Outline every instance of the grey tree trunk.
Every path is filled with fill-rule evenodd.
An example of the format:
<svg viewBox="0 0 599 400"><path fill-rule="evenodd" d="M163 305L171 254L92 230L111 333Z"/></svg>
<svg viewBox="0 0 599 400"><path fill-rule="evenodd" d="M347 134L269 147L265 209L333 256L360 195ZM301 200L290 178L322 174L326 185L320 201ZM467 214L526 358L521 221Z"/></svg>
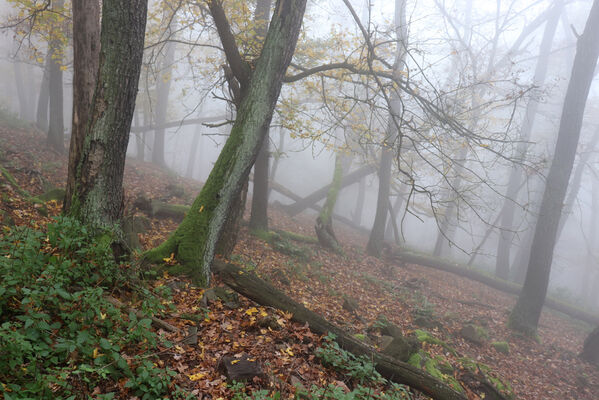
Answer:
<svg viewBox="0 0 599 400"><path fill-rule="evenodd" d="M336 204L339 193L342 187L343 171L343 156L338 152L335 157L335 164L332 181L324 204L317 218L315 226L315 230L318 239L321 246L340 252L341 252L341 248L334 232L333 227L333 218L334 208Z"/></svg>
<svg viewBox="0 0 599 400"><path fill-rule="evenodd" d="M378 173L379 181L376 213L373 225L366 248L368 254L379 258L382 254L385 230L387 218L392 166L395 151L401 152L400 148L395 149L398 135L398 127L402 112L401 108L400 95L396 90L391 95L389 115L389 120L381 152L381 160ZM397 43L397 51L394 66L394 74L398 73L403 70L407 51L408 34L406 16L406 0L395 0L395 17L394 26Z"/></svg>
<svg viewBox="0 0 599 400"><path fill-rule="evenodd" d="M166 167L165 154L165 129L163 126L166 122L168 107L168 100L172 78L171 73L175 55L175 43L168 41L165 45L165 54L161 64L160 73L158 74L156 86L156 99L155 122L158 127L154 132L154 142L152 150L152 162L156 165L163 168ZM166 14L164 20L170 20L171 22L167 30L167 36L172 35L176 24L176 18Z"/></svg>
<svg viewBox="0 0 599 400"><path fill-rule="evenodd" d="M229 216L234 212L232 208L248 179L249 173L261 147L279 95L283 78L294 52L307 0L278 0L275 9L261 54L256 63L247 88L246 95L242 97L235 122L226 143L203 188L183 221L166 242L146 254L146 259L150 261L159 261L172 253L185 266L191 267L196 281L200 284L208 284L210 280L211 265L214 257L216 246Z"/></svg>
<svg viewBox="0 0 599 400"><path fill-rule="evenodd" d="M269 130L267 127L267 131L263 134L266 138L263 143L254 165L254 171L253 192L251 210L249 225L251 230L268 230L268 213L267 215L268 204L269 156L270 158L269 139ZM261 42L266 35L268 28L268 19L270 12L271 4L271 0L259 0L256 5L254 17L256 28L255 40Z"/></svg>
<svg viewBox="0 0 599 400"><path fill-rule="evenodd" d="M43 69L43 74L38 98L36 114L36 125L42 132L47 132L48 128L48 118L49 96L49 75L50 63L52 62L51 57L50 51L48 51Z"/></svg>
<svg viewBox="0 0 599 400"><path fill-rule="evenodd" d="M63 73L61 69L62 60L56 56L56 52L60 53L61 42L57 40L52 40L49 45L51 49L52 59L49 70L49 126L47 138L47 144L56 151L62 153L64 150L64 129L63 100Z"/></svg>
<svg viewBox="0 0 599 400"><path fill-rule="evenodd" d="M194 133L192 140L189 157L186 170L186 177L192 179L195 167L195 163L197 158L198 148L201 138L201 125L198 124Z"/></svg>
<svg viewBox="0 0 599 400"><path fill-rule="evenodd" d="M594 0L584 31L577 41L577 50L563 107L555 153L549 172L533 240L529 264L523 288L516 304L510 316L510 326L514 329L529 334L535 334L547 290L558 228L569 179L572 170L586 103L599 53L599 0Z"/></svg>
<svg viewBox="0 0 599 400"><path fill-rule="evenodd" d="M90 119L91 106L97 79L97 75L99 63L100 43L100 4L98 0L90 0L85 2L77 1L72 2L73 31L78 34L73 35L73 62L74 66L73 81L73 95L72 130L69 151L68 176L63 210L68 213L71 203L79 163L85 139L86 129Z"/></svg>
<svg viewBox="0 0 599 400"><path fill-rule="evenodd" d="M91 107L90 119L87 125L80 161L76 169L76 176L72 201L69 213L93 227L113 227L120 219L122 215L124 197L122 184L126 152L134 109L143 54L145 29L147 12L147 0L102 0L101 42L98 75Z"/></svg>
<svg viewBox="0 0 599 400"><path fill-rule="evenodd" d="M362 215L364 207L365 198L366 184L365 177L362 177L359 182L358 190L358 194L356 199L356 203L354 211L352 214L352 221L355 225L360 226L362 219Z"/></svg>
<svg viewBox="0 0 599 400"><path fill-rule="evenodd" d="M517 204L518 193L521 186L522 176L522 170L515 165L511 170L505 197L500 225L501 229L498 243L495 275L502 279L507 280L510 272L510 251L513 243L514 233L513 222ZM554 7L546 24L541 43L536 67L533 78L533 86L542 87L546 78L552 44L560 16L563 9L563 4L560 0ZM530 138L539 103L537 99L533 98L527 104L523 125L521 129L517 151L517 159L525 159Z"/></svg>

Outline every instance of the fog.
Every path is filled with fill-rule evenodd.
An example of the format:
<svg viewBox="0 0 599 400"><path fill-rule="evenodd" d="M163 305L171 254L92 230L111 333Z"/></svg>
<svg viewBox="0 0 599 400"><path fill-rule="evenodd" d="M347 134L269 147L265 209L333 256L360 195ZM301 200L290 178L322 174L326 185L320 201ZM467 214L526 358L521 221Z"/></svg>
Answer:
<svg viewBox="0 0 599 400"><path fill-rule="evenodd" d="M423 0L405 2L405 41L396 39L394 2L367 2L355 0L350 2L378 50L378 69L390 68L402 57L394 72L409 82L409 91L398 90L400 112L390 119L389 103L374 78L333 69L283 86L270 131L270 180L303 198L332 182L336 156L344 157L344 175L367 165L379 166L382 144L395 118L401 133L387 148L393 151L389 203L396 204L393 218L400 232L398 238L388 220L384 241L428 254L440 245L438 256L495 274L501 228L510 240L509 279L523 282L516 272L524 266L517 253L529 248L558 134L564 98L568 86L578 36L583 32L591 1L566 1L558 14L542 81L534 82L545 28L558 1ZM129 162L142 161L151 162L156 151L155 130L138 128L174 122L165 132L162 167L204 183L221 151L235 117L233 95L223 67L226 62L213 22L187 4L180 6L173 19L159 2L151 2L146 37L146 47L128 152ZM562 218L565 223L554 250L549 291L592 311L599 311L599 275L596 226L599 201L596 137L599 133L599 88L595 78L587 101L580 141ZM310 1L294 59L287 75L293 75L322 64L350 62L367 71L365 37L341 0ZM0 73L0 106L34 125L48 45L46 28L20 26L2 30ZM373 228L380 182L375 171L341 190L333 211L351 224L334 219L334 227L361 228L366 235ZM62 62L63 114L65 141L69 137L72 105L72 51L66 37ZM233 29L248 60L256 50L243 33L253 12L250 7L231 17ZM521 178L516 198L506 200L505 196L513 168ZM0 5L4 27L12 24L17 14L14 3ZM537 102L530 137L521 137L530 104ZM502 226L500 214L508 204L515 208L512 226ZM292 200L275 189L270 192L269 203L293 204ZM356 204L362 195L365 201L359 217ZM160 107L166 107L164 121L160 121ZM207 119L205 123L186 124L195 119ZM304 212L316 219L316 210ZM248 201L254 188L250 183ZM382 84L391 93L389 82Z"/></svg>

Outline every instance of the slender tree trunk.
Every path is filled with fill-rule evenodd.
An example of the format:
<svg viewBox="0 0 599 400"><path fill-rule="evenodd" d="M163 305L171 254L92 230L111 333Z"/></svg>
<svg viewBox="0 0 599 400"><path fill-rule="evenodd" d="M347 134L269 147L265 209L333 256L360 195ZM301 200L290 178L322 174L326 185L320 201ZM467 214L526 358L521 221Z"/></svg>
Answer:
<svg viewBox="0 0 599 400"><path fill-rule="evenodd" d="M267 131L262 135L266 138L263 143L255 163L254 169L253 194L249 226L253 230L268 230L268 213L267 215L268 204L269 156L270 158L269 140L269 130L267 127ZM268 28L268 19L270 12L271 4L271 0L259 0L256 5L254 19L256 26L256 33L254 39L258 42L263 42Z"/></svg>
<svg viewBox="0 0 599 400"><path fill-rule="evenodd" d="M50 63L52 62L51 55L49 49L46 56L45 63L43 69L43 73L42 80L40 86L40 90L38 98L36 116L36 125L42 132L47 132L48 128L48 117L49 95L49 83Z"/></svg>
<svg viewBox="0 0 599 400"><path fill-rule="evenodd" d="M270 123L282 84L283 78L294 52L307 0L278 0L263 48L250 79L246 94L241 101L231 133L201 192L196 199L184 220L166 242L146 254L148 261L159 261L172 253L182 264L192 268L195 280L200 284L208 284L210 279L210 267L215 253L216 245L219 240L236 199L247 182L250 170L264 141L264 135Z"/></svg>
<svg viewBox="0 0 599 400"><path fill-rule="evenodd" d="M513 222L517 205L518 194L522 177L522 170L514 165L511 170L503 207L502 218L500 223L501 229L498 243L495 275L502 279L507 280L510 272L510 251L513 245L514 229ZM546 24L540 47L539 54L532 84L536 87L542 87L546 78L551 48L560 16L563 9L563 4L561 0L555 6ZM532 98L527 105L523 125L521 129L517 151L518 158L524 160L526 156L528 146L539 104L538 99Z"/></svg>
<svg viewBox="0 0 599 400"><path fill-rule="evenodd" d="M147 7L147 0L102 0L101 42L97 80L91 107L90 119L87 125L81 157L77 167L72 201L69 213L93 227L113 227L122 217L124 196L122 184L126 153L137 91L143 54Z"/></svg>
<svg viewBox="0 0 599 400"><path fill-rule="evenodd" d="M379 181L377 202L377 206L373 225L366 248L368 254L379 258L382 254L387 216L390 207L388 207L393 159L395 151L400 152L400 148L395 149L398 133L398 127L402 112L401 108L400 95L397 91L393 91L390 102L389 119L385 138L382 145L380 166L378 173ZM406 0L395 0L395 34L398 42L394 68L394 74L403 70L407 49L408 34L406 16Z"/></svg>
<svg viewBox="0 0 599 400"><path fill-rule="evenodd" d="M276 175L281 158L284 151L285 137L283 130L279 127L279 145L277 151L277 153L273 159L273 162L269 174L269 182L274 182L276 178ZM268 186L268 193L267 198L269 198L272 190L270 183Z"/></svg>
<svg viewBox="0 0 599 400"><path fill-rule="evenodd" d="M332 218L335 206L341 186L343 175L343 156L337 153L335 159L335 164L333 177L325 203L319 214L316 221L315 230L320 244L324 247L332 249L336 251L340 251L340 247L333 229Z"/></svg>
<svg viewBox="0 0 599 400"><path fill-rule="evenodd" d="M361 225L363 209L364 209L365 196L366 186L366 181L364 176L359 181L357 198L356 199L356 205L353 213L352 214L352 222L358 226Z"/></svg>
<svg viewBox="0 0 599 400"><path fill-rule="evenodd" d="M20 62L15 60L13 64L17 94L19 106L19 118L27 122L28 118L29 110L31 106L28 101L28 97L25 82L23 75L22 69L24 64Z"/></svg>
<svg viewBox="0 0 599 400"><path fill-rule="evenodd" d="M193 175L195 167L196 157L197 159L198 148L201 138L201 125L197 125L192 140L188 162L186 170L186 177L192 179L193 179Z"/></svg>
<svg viewBox="0 0 599 400"><path fill-rule="evenodd" d="M168 100L172 79L171 75L175 54L175 43L168 41L165 45L165 54L162 62L160 74L158 74L156 86L156 101L155 120L157 127L154 132L154 144L152 150L152 162L156 165L162 168L166 168L165 153L165 128L163 126L166 122L168 107ZM165 13L164 21L170 19L171 23L168 28L168 35L172 35L176 24L176 19Z"/></svg>
<svg viewBox="0 0 599 400"><path fill-rule="evenodd" d="M62 50L60 49L61 45L60 41L53 39L50 43L52 62L50 63L49 76L49 126L47 138L47 144L55 150L61 153L64 151L64 142L63 87L63 73L61 68L62 60L58 55Z"/></svg>
<svg viewBox="0 0 599 400"><path fill-rule="evenodd" d="M578 143L586 103L599 53L599 0L594 0L584 31L577 41L577 51L563 107L555 153L548 176L531 250L530 262L522 291L510 316L510 325L513 329L530 334L535 334L548 286L556 237L565 197Z"/></svg>
<svg viewBox="0 0 599 400"><path fill-rule="evenodd" d="M69 152L68 176L64 203L63 210L68 213L71 206L72 197L76 182L77 168L79 164L85 139L86 131L90 118L92 100L96 85L99 62L100 44L100 4L98 0L90 0L85 2L77 1L72 1L73 31L79 33L73 36L73 61L74 65L73 82L73 98L72 129Z"/></svg>
<svg viewBox="0 0 599 400"><path fill-rule="evenodd" d="M597 267L597 259L595 251L597 240L597 229L599 210L599 181L595 178L592 182L592 196L589 223L590 232L587 241L587 253L585 269L583 274L581 274L581 296L583 303L588 309L592 309L591 293L591 284L593 281L595 270Z"/></svg>

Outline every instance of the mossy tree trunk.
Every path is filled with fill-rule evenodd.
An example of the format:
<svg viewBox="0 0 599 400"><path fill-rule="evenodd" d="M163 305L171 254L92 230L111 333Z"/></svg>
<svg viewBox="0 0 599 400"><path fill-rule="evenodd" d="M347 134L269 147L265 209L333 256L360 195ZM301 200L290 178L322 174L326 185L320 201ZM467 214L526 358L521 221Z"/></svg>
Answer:
<svg viewBox="0 0 599 400"><path fill-rule="evenodd" d="M145 254L148 261L159 261L172 253L179 262L191 268L196 282L204 285L209 283L211 266L218 242L226 224L234 210L235 201L247 182L250 170L263 143L266 130L270 123L282 84L283 77L293 55L305 9L306 0L278 0L275 9L261 54L257 62L239 106L236 119L229 136L203 188L191 207L190 211L174 233L161 245ZM222 31L222 24L218 31L225 48L234 44L230 31ZM248 73L248 69L242 66L240 73ZM209 6L220 6L213 1Z"/></svg>
<svg viewBox="0 0 599 400"><path fill-rule="evenodd" d="M79 1L72 2L73 30L76 33L73 37L73 61L74 65L73 86L72 130L69 151L68 176L64 203L63 208L66 213L70 210L73 191L75 186L76 173L82 151L85 138L85 131L89 120L93 95L96 84L99 61L100 43L100 4L98 0L91 0L84 3Z"/></svg>
<svg viewBox="0 0 599 400"><path fill-rule="evenodd" d="M564 102L554 157L547 178L539 215L531 248L530 259L524 285L517 302L510 316L510 325L513 329L531 335L536 334L537 327L548 286L554 249L565 197L576 153L586 103L599 53L599 0L594 0L584 31L577 41L577 49L570 80Z"/></svg>
<svg viewBox="0 0 599 400"><path fill-rule="evenodd" d="M340 251L339 243L334 233L332 219L334 209L338 196L340 190L343 176L343 156L337 152L335 160L335 166L332 181L324 204L316 220L315 229L320 245L324 247L332 249L336 251Z"/></svg>
<svg viewBox="0 0 599 400"><path fill-rule="evenodd" d="M123 206L123 191L122 184L126 152L134 109L142 60L147 10L147 0L103 0L102 8L101 41L98 75L80 159L76 170L75 183L69 213L93 227L111 227L121 218Z"/></svg>

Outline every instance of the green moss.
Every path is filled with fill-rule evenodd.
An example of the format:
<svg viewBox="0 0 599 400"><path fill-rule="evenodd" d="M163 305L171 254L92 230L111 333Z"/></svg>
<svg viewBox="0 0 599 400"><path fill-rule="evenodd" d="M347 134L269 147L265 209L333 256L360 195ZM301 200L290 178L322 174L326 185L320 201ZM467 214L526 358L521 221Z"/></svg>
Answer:
<svg viewBox="0 0 599 400"><path fill-rule="evenodd" d="M329 189L325 203L320 213L320 217L324 224L326 224L331 220L334 207L336 203L337 199L341 186L343 174L342 156L339 154L337 154L335 160L335 166L332 183Z"/></svg>
<svg viewBox="0 0 599 400"><path fill-rule="evenodd" d="M509 354L510 350L509 349L509 344L506 342L492 342L491 345L495 350L501 353L505 354Z"/></svg>
<svg viewBox="0 0 599 400"><path fill-rule="evenodd" d="M312 244L316 244L318 243L318 239L314 237L305 235L303 235L292 232L281 230L276 230L275 232L281 236L282 238L299 242Z"/></svg>

